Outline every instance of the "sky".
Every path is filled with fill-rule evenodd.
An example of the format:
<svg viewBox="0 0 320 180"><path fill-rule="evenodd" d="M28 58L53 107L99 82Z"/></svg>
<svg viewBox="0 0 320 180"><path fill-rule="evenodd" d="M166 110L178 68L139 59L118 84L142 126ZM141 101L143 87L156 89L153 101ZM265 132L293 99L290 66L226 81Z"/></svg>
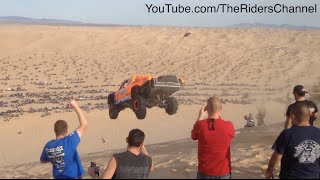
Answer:
<svg viewBox="0 0 320 180"><path fill-rule="evenodd" d="M282 24L287 24L299 26L311 26L320 27L320 0L0 0L0 16L19 16L35 18L44 18L68 20L79 21L89 23L118 24L125 25L143 25L178 26L198 26L211 27L228 26L241 23L249 23ZM220 13L194 14L182 13L178 14L168 13L149 13L146 4L158 6L162 6L167 3L178 5L194 7L197 6L213 6L223 2L231 5L235 5L243 3L249 4L270 5L280 4L305 6L317 4L317 13L311 14L269 14L265 13L259 14L234 14Z"/></svg>

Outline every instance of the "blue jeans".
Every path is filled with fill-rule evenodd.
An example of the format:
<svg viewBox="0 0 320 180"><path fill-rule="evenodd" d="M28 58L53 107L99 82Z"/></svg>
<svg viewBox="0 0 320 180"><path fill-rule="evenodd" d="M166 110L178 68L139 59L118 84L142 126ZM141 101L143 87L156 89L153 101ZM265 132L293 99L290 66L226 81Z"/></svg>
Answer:
<svg viewBox="0 0 320 180"><path fill-rule="evenodd" d="M197 174L197 179L231 179L231 173L229 173L223 176L207 176L199 172Z"/></svg>

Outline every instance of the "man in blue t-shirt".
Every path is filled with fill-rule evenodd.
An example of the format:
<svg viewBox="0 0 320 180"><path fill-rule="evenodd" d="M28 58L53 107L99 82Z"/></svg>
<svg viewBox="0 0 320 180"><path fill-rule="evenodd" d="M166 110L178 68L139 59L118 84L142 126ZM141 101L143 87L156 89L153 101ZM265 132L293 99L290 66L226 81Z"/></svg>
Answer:
<svg viewBox="0 0 320 180"><path fill-rule="evenodd" d="M270 160L268 168L266 174L266 178L269 179L273 177L273 172L281 159L280 179L319 179L319 167L320 145L320 130L315 127L310 125L309 121L310 117L310 111L306 104L298 104L293 106L291 110L291 117L293 126L289 129L284 130L277 139L272 148L274 152Z"/></svg>
<svg viewBox="0 0 320 180"><path fill-rule="evenodd" d="M77 147L83 134L87 128L87 121L77 103L74 100L69 103L75 110L78 116L79 121L80 125L75 131L68 135L68 125L66 121L62 120L57 121L54 126L54 130L56 135L56 139L52 140L47 143L43 149L40 159L40 163L46 163L51 162L53 166L53 177L56 179L77 179L82 178L84 171L80 158L77 151Z"/></svg>

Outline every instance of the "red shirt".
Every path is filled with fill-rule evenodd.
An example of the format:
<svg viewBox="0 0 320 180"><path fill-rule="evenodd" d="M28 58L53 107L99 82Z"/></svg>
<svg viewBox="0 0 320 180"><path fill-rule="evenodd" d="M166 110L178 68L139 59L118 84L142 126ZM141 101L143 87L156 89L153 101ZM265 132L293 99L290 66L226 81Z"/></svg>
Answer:
<svg viewBox="0 0 320 180"><path fill-rule="evenodd" d="M219 119L215 119L214 124L214 130L210 130L211 124L211 120L209 119L198 121L196 122L192 131L192 135L191 136L193 140L198 140L198 171L203 174L207 176L222 176L227 174L231 172L231 162L230 147L232 139L234 136L234 127L232 123L228 121L225 121L220 118Z"/></svg>

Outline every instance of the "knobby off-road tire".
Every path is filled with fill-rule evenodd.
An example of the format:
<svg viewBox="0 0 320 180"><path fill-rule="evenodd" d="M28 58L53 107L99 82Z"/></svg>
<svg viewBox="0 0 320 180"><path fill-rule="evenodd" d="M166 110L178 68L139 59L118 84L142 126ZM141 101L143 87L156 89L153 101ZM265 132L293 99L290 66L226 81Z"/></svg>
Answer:
<svg viewBox="0 0 320 180"><path fill-rule="evenodd" d="M137 118L143 120L141 119L145 119L147 112L146 106L144 101L142 97L138 95L134 95L133 102L132 100L133 104L133 110L136 115Z"/></svg>
<svg viewBox="0 0 320 180"><path fill-rule="evenodd" d="M116 106L111 104L109 107L109 115L110 119L117 119L118 116L120 111L119 110Z"/></svg>
<svg viewBox="0 0 320 180"><path fill-rule="evenodd" d="M172 115L176 113L178 109L178 102L176 98L174 97L169 97L167 100L167 104L168 104L166 108L165 107L166 112L170 115Z"/></svg>
<svg viewBox="0 0 320 180"><path fill-rule="evenodd" d="M109 105L114 104L115 100L114 101L115 97L113 93L111 94L109 94L108 97L108 103Z"/></svg>

